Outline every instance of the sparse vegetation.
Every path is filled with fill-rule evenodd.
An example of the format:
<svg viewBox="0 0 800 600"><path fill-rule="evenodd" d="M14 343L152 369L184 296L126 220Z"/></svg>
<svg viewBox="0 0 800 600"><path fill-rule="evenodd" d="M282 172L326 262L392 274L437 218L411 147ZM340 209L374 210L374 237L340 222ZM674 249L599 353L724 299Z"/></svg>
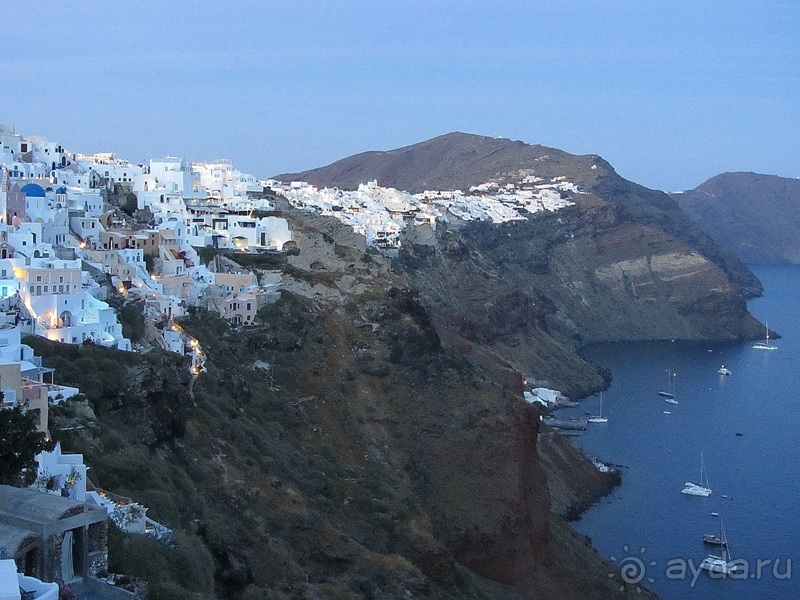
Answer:
<svg viewBox="0 0 800 600"><path fill-rule="evenodd" d="M134 343L139 342L143 339L145 331L145 321L143 311L145 302L141 301L134 302L130 301L124 303L122 307L118 310L118 319L122 327L123 336L129 339Z"/></svg>
<svg viewBox="0 0 800 600"><path fill-rule="evenodd" d="M166 543L145 535L125 534L113 525L109 530L109 571L117 573L121 573L144 580L148 585L148 600L206 600L214 595L214 565L212 556L199 537L178 532Z"/></svg>
<svg viewBox="0 0 800 600"><path fill-rule="evenodd" d="M219 249L213 246L208 245L201 248L197 248L197 252L200 260L202 264L207 265L219 254Z"/></svg>

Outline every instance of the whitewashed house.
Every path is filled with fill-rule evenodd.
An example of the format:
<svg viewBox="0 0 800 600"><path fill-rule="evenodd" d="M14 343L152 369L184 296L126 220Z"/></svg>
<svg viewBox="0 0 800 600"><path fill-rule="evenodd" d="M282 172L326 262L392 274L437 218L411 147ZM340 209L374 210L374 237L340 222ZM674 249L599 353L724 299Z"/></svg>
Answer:
<svg viewBox="0 0 800 600"><path fill-rule="evenodd" d="M161 159L151 159L144 175L147 179L148 186L152 187L153 183L160 185L165 189L178 191L183 199L205 198L207 194L201 189L200 176L193 171L191 164L187 160L175 157L166 157ZM137 180L136 190L142 189ZM142 179L142 184L146 180Z"/></svg>
<svg viewBox="0 0 800 600"><path fill-rule="evenodd" d="M49 259L32 259L28 260L10 259L14 265L15 276L20 280L20 297L34 320L34 333L52 340L67 343L81 343L88 339L100 344L124 350L130 350L130 341L122 335L122 329L112 308L106 303L92 296L84 281L84 275L80 268L80 260L68 261Z"/></svg>
<svg viewBox="0 0 800 600"><path fill-rule="evenodd" d="M83 454L63 453L59 442L52 451L41 452L36 458L37 466L37 479L32 486L40 491L70 498L80 502L87 502L86 483L87 466L83 463Z"/></svg>

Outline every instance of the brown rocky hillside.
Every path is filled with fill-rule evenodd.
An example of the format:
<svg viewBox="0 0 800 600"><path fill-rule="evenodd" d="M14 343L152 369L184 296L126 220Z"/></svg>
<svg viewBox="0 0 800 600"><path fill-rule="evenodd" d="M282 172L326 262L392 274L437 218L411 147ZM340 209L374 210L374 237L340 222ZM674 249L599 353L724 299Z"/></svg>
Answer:
<svg viewBox="0 0 800 600"><path fill-rule="evenodd" d="M522 400L524 377L545 381L577 398L607 385L607 378L579 356L582 345L599 341L676 338L725 340L760 336L763 329L747 312L744 298L761 290L753 275L694 226L667 195L624 181L599 157L576 157L536 146L459 134L444 142L465 141L462 147L408 159L419 187L455 187L446 172L453 169L461 183L519 179L521 170L549 178L563 175L581 187L570 208L502 225L451 221L409 230L396 257L380 255L339 221L279 204L279 214L289 219L297 249L284 255L233 256L253 270L280 269L285 276L281 301L262 310L256 327L237 329L201 311L181 321L206 350L208 371L191 384L185 363L156 349L133 356L91 347L65 347L37 340L38 351L65 382L85 389L89 403L56 410L52 420L66 450L83 452L96 483L150 507L150 515L177 530L176 547L142 550L137 540L117 540L114 567L149 580L152 600L171 598L384 599L404 598L514 600L648 597L609 575L615 572L565 521L601 496L617 480L600 472L562 437L540 424L538 410ZM417 189L392 157L385 173L358 171L387 185ZM213 581L193 575L202 564L212 565Z"/></svg>
<svg viewBox="0 0 800 600"><path fill-rule="evenodd" d="M152 598L298 598L564 599L644 597L608 575L615 571L563 520L604 494L615 478L601 474L557 433L540 434L539 413L521 399L522 375L485 344L475 343L451 331L426 308L409 274L393 269L385 257L367 253L363 240L333 220L286 209L295 229L300 254L284 258L266 257L252 268L282 268L288 279L281 301L261 312L262 323L250 329L236 329L202 312L182 321L206 350L208 371L189 386L188 365L156 349L135 357L95 347L67 347L36 339L37 350L65 381L87 389L89 404L64 407L53 416L54 427L66 450L83 452L95 483L150 506L150 515L178 531L178 547L159 550L128 538L112 546L112 568L150 580ZM213 588L179 564L213 564ZM576 357L587 383L602 385L602 379Z"/></svg>

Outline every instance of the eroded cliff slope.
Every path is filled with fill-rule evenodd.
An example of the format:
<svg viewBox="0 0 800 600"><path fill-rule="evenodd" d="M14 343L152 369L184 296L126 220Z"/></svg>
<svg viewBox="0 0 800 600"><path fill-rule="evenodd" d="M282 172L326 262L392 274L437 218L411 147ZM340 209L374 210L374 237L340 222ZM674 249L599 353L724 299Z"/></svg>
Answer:
<svg viewBox="0 0 800 600"><path fill-rule="evenodd" d="M179 362L155 349L132 361L122 353L91 347L68 348L39 340L37 350L73 384L83 385L91 395L88 405L67 407L53 417L66 450L82 451L97 484L132 497L150 508L150 515L179 531L179 549L197 542L213 563L215 595L220 598L463 598L504 599L634 597L636 588L619 590L622 583L584 539L571 531L562 517L595 498L614 483L551 432L541 437L538 411L521 399L522 376L485 345L471 342L436 322L405 272L393 272L386 257L366 254L364 242L333 219L287 210L297 231L298 255L266 258L251 267L283 270L287 288L280 301L261 312L259 326L238 330L205 312L182 321L206 350L208 371L191 384ZM196 577L179 576L180 582L151 580L154 597L204 598ZM150 578L155 576L142 565L139 542L126 539L113 567ZM112 386L90 385L99 365L114 376Z"/></svg>
<svg viewBox="0 0 800 600"><path fill-rule="evenodd" d="M538 410L521 399L525 376L546 381L574 396L603 387L607 378L577 355L582 344L599 341L666 338L725 339L760 336L762 329L746 311L745 297L759 292L759 284L741 263L722 254L707 236L695 228L669 197L625 181L597 156L575 157L551 149L470 135L461 150L451 143L462 134L416 158L417 148L391 154L381 184L400 186L403 161L413 163L419 186L510 181L532 171L542 178L567 177L579 187L570 208L503 225L442 220L432 229L410 230L398 255L390 259L366 247L365 239L334 219L279 205L280 215L289 219L297 248L292 253L239 258L254 270L281 269L284 290L280 301L260 311L258 326L237 329L201 311L182 321L206 351L208 371L192 383L182 365L154 349L138 359L92 347L66 349L40 340L40 352L65 381L88 391L88 404L64 409L53 416L66 450L82 451L97 483L150 506L150 515L181 532L180 542L213 563L215 595L220 598L454 598L499 599L644 597L623 584L585 539L571 531L565 521L615 484L561 437L540 424ZM156 597L206 598L200 576L161 580L142 566ZM131 570L139 563L136 541L117 544ZM101 386L100 369L115 375Z"/></svg>

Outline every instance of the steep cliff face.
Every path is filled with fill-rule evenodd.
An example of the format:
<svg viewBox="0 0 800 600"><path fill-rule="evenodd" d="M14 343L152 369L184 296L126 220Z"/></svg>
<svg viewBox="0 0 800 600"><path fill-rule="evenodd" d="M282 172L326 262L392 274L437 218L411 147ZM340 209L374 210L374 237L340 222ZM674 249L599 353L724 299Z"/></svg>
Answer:
<svg viewBox="0 0 800 600"><path fill-rule="evenodd" d="M363 240L327 218L287 210L298 232L299 255L261 265L283 269L290 292L263 312L260 326L238 330L202 312L182 322L206 350L208 371L195 381L191 397L185 380L175 388L163 384L180 363L164 360L160 350L114 368L120 382L132 381L136 393L109 389L92 392L96 415L77 421L67 413L55 419L71 428L59 434L67 449L83 452L97 483L144 502L152 516L200 541L214 561L217 598L365 598L504 599L634 597L635 589L619 591L621 581L607 577L613 570L561 518L612 485L568 445L550 433L541 437L538 411L521 399L522 377L492 349L492 342L509 335L509 323L479 327L474 343L451 329L428 308L407 274L391 270L387 258L376 255L365 262ZM537 302L511 292L501 300L502 309L520 323L539 318ZM77 348L62 355L58 346L48 356L62 356L61 367L76 377L88 377L92 370L69 369L101 349ZM149 433L165 417L183 426L168 428L169 436Z"/></svg>
<svg viewBox="0 0 800 600"><path fill-rule="evenodd" d="M596 373L573 354L584 343L644 339L734 339L759 337L761 328L746 310L746 298L761 293L760 283L739 260L725 253L680 210L680 206L666 194L638 186L619 177L608 163L596 155L574 156L558 150L511 141L457 133L444 136L401 149L357 155L323 168L284 177L303 179L319 185L349 186L377 177L380 184L413 191L435 188L464 189L491 179L501 186L534 175L546 182L563 178L577 185L581 192L562 192L576 205L553 213L536 213L527 219L500 225L453 220L437 224L435 233L426 228L407 232L407 241L395 263L421 295L437 326L480 346L523 373L578 394L601 385Z"/></svg>
<svg viewBox="0 0 800 600"><path fill-rule="evenodd" d="M493 180L501 184L520 181L524 176L533 175L544 179L563 178L580 186L588 195L572 195L582 210L582 217L600 226L594 234L603 233L603 224L612 228L622 223L651 229L663 235L666 239L642 240L647 243L665 242L672 238L696 252L725 272L739 291L747 295L759 294L761 289L757 279L737 259L722 252L710 237L684 214L676 202L663 192L648 189L621 178L609 163L596 155L572 155L557 149L510 140L462 133L450 133L413 145L389 151L363 153L346 158L327 166L303 172L278 175L276 179L307 181L319 187L328 185L350 190L369 179L377 179L380 185L415 193L430 190L456 189L461 190ZM608 242L627 254L626 240L609 238Z"/></svg>
<svg viewBox="0 0 800 600"><path fill-rule="evenodd" d="M800 212L797 208L800 197L800 180L760 174L739 172L721 174L710 179L694 189L672 196L687 214L693 218L722 248L748 263L781 263L800 264Z"/></svg>
<svg viewBox="0 0 800 600"><path fill-rule="evenodd" d="M721 254L666 195L623 181L599 157L575 157L539 146L468 136L469 147L448 149L441 139L426 161L409 157L388 164L386 175L402 173L403 160L413 165L416 178L439 152L450 163L417 184L453 183L447 169L467 170L475 184L496 176L502 183L532 169L542 178L565 176L582 188L570 208L503 225L452 221L410 232L395 260L368 250L362 237L335 220L279 206L293 229L297 254L248 258L250 269L282 269L285 287L281 300L261 311L259 326L237 330L208 314L196 313L182 323L205 348L208 371L194 382L192 394L157 351L120 371L116 381L132 381L136 393L99 387L91 393L97 419L62 435L67 448L84 452L98 482L150 505L152 516L197 538L213 557L218 598L503 598L507 599L643 597L608 575L614 572L564 521L614 484L562 438L540 425L538 410L522 401L523 377L532 377L577 396L606 385L606 378L575 352L588 342L650 338L725 339L760 336L762 329L746 312L744 296L758 292L758 284L740 263ZM90 350L81 348L58 367L80 379L89 371L77 367Z"/></svg>
<svg viewBox="0 0 800 600"><path fill-rule="evenodd" d="M413 281L436 323L499 357L530 378L546 381L571 395L580 395L604 385L593 368L581 361L574 350L587 343L643 339L731 339L759 337L760 327L747 311L744 291L720 265L659 227L632 223L619 217L613 206L602 206L600 198L578 198L584 205L504 225L472 224L457 229L441 227L437 232L438 246L406 244L394 264Z"/></svg>

